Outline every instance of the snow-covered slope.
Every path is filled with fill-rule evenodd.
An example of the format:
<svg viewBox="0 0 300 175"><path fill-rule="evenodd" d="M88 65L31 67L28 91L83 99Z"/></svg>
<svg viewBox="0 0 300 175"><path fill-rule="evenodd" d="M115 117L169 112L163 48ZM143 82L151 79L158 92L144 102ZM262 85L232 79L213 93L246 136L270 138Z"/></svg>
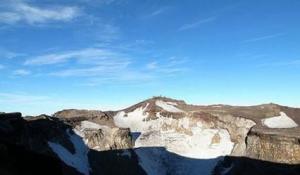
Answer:
<svg viewBox="0 0 300 175"><path fill-rule="evenodd" d="M174 102L166 102L161 100L157 100L155 103L156 105L169 112L177 113L180 112L184 112L181 110L174 106L178 105Z"/></svg>
<svg viewBox="0 0 300 175"><path fill-rule="evenodd" d="M270 117L272 118L267 118L262 120L262 124L270 128L293 128L298 126L298 124L284 113L285 112L280 112L280 116Z"/></svg>
<svg viewBox="0 0 300 175"><path fill-rule="evenodd" d="M146 129L146 128L148 125L149 124L145 121L148 116L149 115L145 112L148 106L148 104L144 107L140 107L131 112L127 113L126 113L123 111L119 112L115 117L114 115L114 121L117 126L123 128L130 128L131 132L139 132L142 130Z"/></svg>
<svg viewBox="0 0 300 175"><path fill-rule="evenodd" d="M219 161L218 157L230 154L233 148L234 144L230 139L230 136L227 130L223 129L211 129L204 127L202 121L196 121L189 117L187 117L183 111L175 107L176 104L171 102L157 101L154 103L164 110L173 113L182 112L182 117L175 119L176 118L162 116L160 112L156 112L154 117L150 115L148 107L150 106L148 103L135 109L130 112L121 111L114 116L114 122L119 127L130 128L131 132L139 132L140 136L135 141L136 152L140 159L140 163L148 174L167 174L164 172L171 168L169 167L164 167L173 163L174 156L170 156L170 153L175 153L173 154L187 158L185 159L210 159L214 161L205 161L210 162L210 166L195 165L194 169L200 171L211 172L215 164ZM174 170L173 172L180 172L179 169L183 169L188 165L183 161L178 161L182 163L177 165L178 170L172 166ZM164 148L164 151L157 148ZM144 148L153 148L151 149L142 149Z"/></svg>
<svg viewBox="0 0 300 175"><path fill-rule="evenodd" d="M89 150L88 147L87 147L79 136L75 134L71 134L70 131L66 131L69 136L69 138L75 149L75 153L73 154L67 149L63 146L57 143L48 141L48 144L50 147L57 155L63 162L72 167L73 167L85 175L89 175L89 171L90 169L88 157L87 155Z"/></svg>

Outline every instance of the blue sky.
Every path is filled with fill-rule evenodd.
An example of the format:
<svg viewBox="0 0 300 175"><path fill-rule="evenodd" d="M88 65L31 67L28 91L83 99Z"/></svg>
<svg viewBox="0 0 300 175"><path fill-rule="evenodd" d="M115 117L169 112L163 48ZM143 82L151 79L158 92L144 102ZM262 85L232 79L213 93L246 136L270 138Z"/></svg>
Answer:
<svg viewBox="0 0 300 175"><path fill-rule="evenodd" d="M0 112L20 111L26 114L52 113L65 108L108 109L118 109L156 95L161 95L185 100L189 103L200 104L224 103L238 105L248 105L273 102L291 106L300 106L300 22L300 1L296 0L192 0L183 1L175 0L44 0L0 0Z"/></svg>

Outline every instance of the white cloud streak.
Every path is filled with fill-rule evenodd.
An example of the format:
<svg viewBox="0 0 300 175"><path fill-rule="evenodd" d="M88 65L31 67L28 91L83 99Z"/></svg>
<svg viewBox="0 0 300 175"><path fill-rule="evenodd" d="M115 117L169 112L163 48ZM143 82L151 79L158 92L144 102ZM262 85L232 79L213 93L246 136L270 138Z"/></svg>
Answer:
<svg viewBox="0 0 300 175"><path fill-rule="evenodd" d="M22 56L25 56L25 54L14 52L1 48L0 49L0 56L1 54L0 58L5 58L10 59Z"/></svg>
<svg viewBox="0 0 300 175"><path fill-rule="evenodd" d="M110 51L106 49L90 48L85 48L87 49L76 50L59 53L49 54L39 56L28 59L25 61L24 65L48 65L55 64L64 63L71 60L71 59L78 60L82 63L88 63L99 64L103 64L104 62L103 61L111 60L115 58L115 57L119 57L120 55Z"/></svg>
<svg viewBox="0 0 300 175"><path fill-rule="evenodd" d="M15 93L0 93L0 102L5 103L22 104L22 106L25 102L26 104L31 103L40 103L44 101L49 99L48 97L44 96L38 96L30 95Z"/></svg>
<svg viewBox="0 0 300 175"><path fill-rule="evenodd" d="M149 63L146 65L146 68L150 70L154 70L158 68L158 62L154 61Z"/></svg>
<svg viewBox="0 0 300 175"><path fill-rule="evenodd" d="M69 51L60 53L50 54L38 56L27 60L23 63L27 66L37 66L62 64L72 62L72 67L68 66L64 69L53 71L49 74L53 76L68 77L103 77L111 79L117 79L130 72L129 67L131 60L127 58L124 54L118 52L114 52L107 49L93 48L85 48L85 49Z"/></svg>
<svg viewBox="0 0 300 175"><path fill-rule="evenodd" d="M98 66L85 68L73 68L60 71L52 73L50 74L52 75L64 77L73 76L82 76L87 77L98 76L102 75L103 76L115 75L117 72L121 71L127 67L127 63L125 62L123 63L113 63L105 65Z"/></svg>
<svg viewBox="0 0 300 175"><path fill-rule="evenodd" d="M300 59L297 59L293 60L289 60L277 62L272 61L274 62L264 63L257 66L259 67L279 67L294 66L300 66Z"/></svg>
<svg viewBox="0 0 300 175"><path fill-rule="evenodd" d="M14 71L13 74L15 76L24 76L29 75L32 73L30 71L23 69L18 69Z"/></svg>
<svg viewBox="0 0 300 175"><path fill-rule="evenodd" d="M282 36L285 34L283 33L275 33L277 34L267 35L263 36L249 39L243 41L243 43L257 42L258 41L270 39Z"/></svg>
<svg viewBox="0 0 300 175"><path fill-rule="evenodd" d="M198 27L202 24L212 22L216 20L218 18L214 17L208 17L210 18L202 19L201 19L195 22L187 24L182 25L178 30L178 31L182 31L192 29Z"/></svg>
<svg viewBox="0 0 300 175"><path fill-rule="evenodd" d="M13 24L20 23L18 22L23 22L29 24L41 24L49 22L61 21L66 22L66 21L70 21L76 17L79 16L80 12L79 8L77 7L61 6L42 8L28 4L24 2L20 1L7 1L7 8L1 12L0 13L0 23Z"/></svg>
<svg viewBox="0 0 300 175"><path fill-rule="evenodd" d="M160 8L156 10L145 16L147 18L157 16L161 14L166 12L169 8L170 7L164 7Z"/></svg>
<svg viewBox="0 0 300 175"><path fill-rule="evenodd" d="M177 73L184 72L188 70L183 64L187 62L187 59L186 58L170 57L171 58L167 59L165 63L163 62L154 61L147 64L146 67L149 70L153 72L159 73L163 73L166 75L173 75Z"/></svg>
<svg viewBox="0 0 300 175"><path fill-rule="evenodd" d="M116 83L125 82L129 83L134 82L142 82L177 74L186 70L186 68L182 66L186 60L173 57L171 57L162 61L154 61L147 64L143 63L141 64L126 54L117 49L112 50L105 47L102 48L97 47L93 48L87 48L56 53L47 54L29 58L23 64L32 68L42 66L53 66L50 72L44 74L48 75L67 78L68 77L80 77L85 78L88 82L81 82L81 84L90 85L96 85L106 83Z"/></svg>

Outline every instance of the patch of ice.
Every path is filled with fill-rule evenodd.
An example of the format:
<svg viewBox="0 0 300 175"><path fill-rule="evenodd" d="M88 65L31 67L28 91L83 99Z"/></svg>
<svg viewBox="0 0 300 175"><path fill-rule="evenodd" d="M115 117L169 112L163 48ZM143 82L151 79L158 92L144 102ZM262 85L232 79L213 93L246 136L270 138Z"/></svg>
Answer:
<svg viewBox="0 0 300 175"><path fill-rule="evenodd" d="M89 150L82 140L82 138L75 134L71 134L68 130L67 133L69 136L70 140L72 143L75 149L75 153L73 154L60 144L53 142L48 141L48 144L52 151L56 153L59 158L65 163L70 166L73 167L85 175L89 175L90 166L89 165L88 157L87 155Z"/></svg>
<svg viewBox="0 0 300 175"><path fill-rule="evenodd" d="M269 128L293 128L298 126L298 124L284 113L285 112L280 112L280 116L271 117L271 118L262 119L262 124L268 127Z"/></svg>
<svg viewBox="0 0 300 175"><path fill-rule="evenodd" d="M160 107L166 111L176 113L185 112L183 111L182 110L177 108L177 107L174 106L177 105L176 103L172 102L166 102L161 100L157 100L155 103L156 105Z"/></svg>

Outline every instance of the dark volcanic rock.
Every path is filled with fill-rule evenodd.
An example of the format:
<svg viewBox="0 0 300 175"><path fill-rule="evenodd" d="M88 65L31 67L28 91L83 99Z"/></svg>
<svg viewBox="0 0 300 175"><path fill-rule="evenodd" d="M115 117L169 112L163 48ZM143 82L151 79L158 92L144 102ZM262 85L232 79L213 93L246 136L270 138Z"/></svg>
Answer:
<svg viewBox="0 0 300 175"><path fill-rule="evenodd" d="M33 145L40 142L32 137L26 121L22 118L20 113L10 113L8 114L0 114L0 174L7 175L13 175L22 174L26 175L55 174L62 174L63 170L61 162L56 157L49 154L46 155L41 152L46 152L48 151L39 150L32 150ZM51 167L48 172L44 170L48 168L46 167Z"/></svg>
<svg viewBox="0 0 300 175"><path fill-rule="evenodd" d="M67 154L74 155L73 159L78 159L80 155L76 156L78 145L84 145L85 148L79 148L89 150L88 145L85 146L83 138L75 134L71 125L57 118L44 115L36 117L22 118L20 113L14 113L8 114L4 114L0 114L0 174L7 175L39 175L43 174L48 175L79 175L83 173L76 168L76 165L82 166L79 164L69 164L61 157L49 146L49 142L54 143L60 147L61 151L70 153L62 153ZM86 151L87 160L90 167L90 174L96 175L103 174L97 166L101 161L101 165L106 167L106 173L110 169L120 166L112 163L119 163L123 164L123 167L130 165L131 169L124 169L119 173L132 174L141 174L138 172L143 172L136 159L131 159L125 156L119 155L123 152L121 147L128 148L132 147L131 142L131 138L128 129L108 128L110 127L104 126L113 131L103 134L101 130L90 130L86 133L93 146L96 146L104 148L108 145L107 149L119 149L120 151L109 154L103 154L95 150ZM80 139L75 142L69 137L76 137ZM95 155L100 155L105 156L100 159ZM95 132L101 133L96 135ZM91 131L90 135L87 134ZM108 132L106 129L104 132ZM101 171L104 171L102 167Z"/></svg>
<svg viewBox="0 0 300 175"><path fill-rule="evenodd" d="M268 161L266 161L244 157L238 157L226 156L223 161L220 161L218 165L216 167L213 173L213 175L299 175L300 171L300 165L296 164L292 165L293 164L276 163Z"/></svg>

